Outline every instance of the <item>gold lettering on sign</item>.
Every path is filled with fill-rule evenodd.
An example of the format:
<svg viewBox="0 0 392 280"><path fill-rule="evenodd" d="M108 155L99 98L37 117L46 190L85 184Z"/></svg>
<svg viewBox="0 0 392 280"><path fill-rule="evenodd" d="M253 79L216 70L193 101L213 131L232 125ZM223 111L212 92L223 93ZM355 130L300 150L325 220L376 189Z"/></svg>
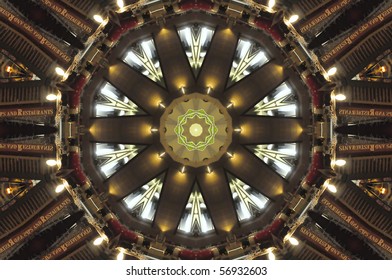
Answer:
<svg viewBox="0 0 392 280"><path fill-rule="evenodd" d="M21 109L6 109L0 110L0 117L15 117L34 116L51 116L55 115L55 111L54 108L25 108Z"/></svg>
<svg viewBox="0 0 392 280"><path fill-rule="evenodd" d="M392 248L391 244L372 232L366 227L358 220L354 217L347 214L342 210L335 204L333 203L328 199L324 197L324 199L323 197L320 203L324 205L339 217L350 226L363 236L381 248L389 252L390 253L392 253Z"/></svg>
<svg viewBox="0 0 392 280"><path fill-rule="evenodd" d="M32 224L31 224L26 228L25 228L17 234L12 237L8 240L0 245L0 254L21 242L28 237L33 233L39 229L43 227L43 226L46 222L57 214L67 206L71 204L72 200L68 197L67 197L61 201L62 202L56 205L56 206L52 208L44 214L34 220Z"/></svg>
<svg viewBox="0 0 392 280"><path fill-rule="evenodd" d="M19 18L3 8L4 7L0 7L0 19L3 19L9 22L11 26L18 27L24 34L28 35L31 39L44 46L53 54L68 64L71 60L71 57L69 56L59 48L48 40L40 33L22 19Z"/></svg>
<svg viewBox="0 0 392 280"><path fill-rule="evenodd" d="M344 1L339 1L335 3L328 8L327 8L321 13L315 17L312 18L304 23L299 29L301 33L304 33L308 31L312 28L331 16L336 14L337 12L345 7L353 1L351 0L342 0Z"/></svg>
<svg viewBox="0 0 392 280"><path fill-rule="evenodd" d="M379 25L385 23L392 15L392 6L387 9L376 15L366 23L365 23L360 26L352 33L330 51L320 58L323 63L327 63L331 60L334 59L352 45L357 44L359 40L363 38L364 35L371 31Z"/></svg>
<svg viewBox="0 0 392 280"><path fill-rule="evenodd" d="M39 153L50 152L54 152L55 148L54 149L54 145L46 145L26 144L6 143L0 143L0 151L17 152L35 152Z"/></svg>
<svg viewBox="0 0 392 280"><path fill-rule="evenodd" d="M346 255L338 249L332 246L332 245L321 238L316 234L308 229L302 226L301 226L299 231L301 235L302 235L307 239L318 245L325 250L325 251L330 253L339 259L348 260L350 259L350 257Z"/></svg>
<svg viewBox="0 0 392 280"><path fill-rule="evenodd" d="M380 117L392 117L392 110L386 109L372 109L352 108L339 108L337 114L343 116L361 116Z"/></svg>
<svg viewBox="0 0 392 280"><path fill-rule="evenodd" d="M50 9L68 20L74 24L88 33L92 33L93 32L93 28L87 23L70 12L64 7L60 4L50 0L41 0L41 4L42 3Z"/></svg>

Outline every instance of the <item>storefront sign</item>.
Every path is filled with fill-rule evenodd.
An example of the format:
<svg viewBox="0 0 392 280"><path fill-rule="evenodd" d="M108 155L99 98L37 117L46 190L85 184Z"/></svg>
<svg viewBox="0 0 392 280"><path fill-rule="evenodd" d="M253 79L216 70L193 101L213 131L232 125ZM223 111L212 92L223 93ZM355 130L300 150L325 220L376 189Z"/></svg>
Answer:
<svg viewBox="0 0 392 280"><path fill-rule="evenodd" d="M339 217L359 234L361 235L382 249L392 254L392 245L386 240L382 238L372 231L366 226L356 218L350 215L335 203L330 200L326 197L321 198L321 204L325 205L327 208Z"/></svg>
<svg viewBox="0 0 392 280"><path fill-rule="evenodd" d="M367 109L363 108L347 107L340 107L342 108L338 108L337 113L340 116L360 116L379 117L392 117L392 109Z"/></svg>
<svg viewBox="0 0 392 280"><path fill-rule="evenodd" d="M379 26L388 22L389 22L392 17L392 5L389 8L381 12L374 16L367 22L363 24L353 32L340 43L336 46L330 51L328 53L321 57L321 61L323 64L327 64L334 60L338 59L343 54L347 53L348 49L358 44L360 40L361 40L368 34L375 30L381 28Z"/></svg>
<svg viewBox="0 0 392 280"><path fill-rule="evenodd" d="M0 153L5 152L16 152L37 153L41 154L48 153L52 153L56 150L54 145L48 145L28 144L8 143L1 143L0 141Z"/></svg>
<svg viewBox="0 0 392 280"><path fill-rule="evenodd" d="M0 109L0 118L3 117L5 118L10 117L20 117L41 116L54 116L56 112L54 108L48 107L39 107L35 108L20 108L4 109Z"/></svg>
<svg viewBox="0 0 392 280"><path fill-rule="evenodd" d="M57 58L60 63L67 65L71 63L71 57L69 56L58 47L51 42L50 40L45 37L36 29L21 18L17 16L0 6L0 19L8 25L16 29L23 34L36 43L37 46L41 46L50 53L56 58Z"/></svg>
<svg viewBox="0 0 392 280"><path fill-rule="evenodd" d="M64 6L57 2L50 0L40 0L40 2L54 12L62 17L63 17L82 29L89 34L93 33L93 29L90 23L84 20L80 17L71 11L67 10Z"/></svg>
<svg viewBox="0 0 392 280"><path fill-rule="evenodd" d="M93 235L93 229L89 226L79 233L68 240L64 242L59 245L53 250L49 252L49 253L42 257L43 260L47 260L56 259L64 253L68 251L77 246L92 235Z"/></svg>
<svg viewBox="0 0 392 280"><path fill-rule="evenodd" d="M0 244L0 254L6 251L19 244L34 233L43 228L47 221L51 219L59 213L69 205L71 205L72 201L70 197L65 197L59 201L56 205L50 208L44 213L35 219L16 234L6 241Z"/></svg>
<svg viewBox="0 0 392 280"><path fill-rule="evenodd" d="M377 152L391 152L392 150L392 143L381 143L379 144L366 144L346 145L339 145L337 146L337 150L339 154L352 154L356 153Z"/></svg>
<svg viewBox="0 0 392 280"><path fill-rule="evenodd" d="M344 260L348 260L351 258L345 254L340 250L318 235L318 234L311 230L302 226L295 232L297 233L307 240L326 252L333 256L334 258Z"/></svg>
<svg viewBox="0 0 392 280"><path fill-rule="evenodd" d="M342 1L334 1L334 3L324 10L311 18L302 24L301 25L299 29L300 33L304 34L305 33L313 28L325 20L335 15L347 6L353 2L352 0L344 0Z"/></svg>

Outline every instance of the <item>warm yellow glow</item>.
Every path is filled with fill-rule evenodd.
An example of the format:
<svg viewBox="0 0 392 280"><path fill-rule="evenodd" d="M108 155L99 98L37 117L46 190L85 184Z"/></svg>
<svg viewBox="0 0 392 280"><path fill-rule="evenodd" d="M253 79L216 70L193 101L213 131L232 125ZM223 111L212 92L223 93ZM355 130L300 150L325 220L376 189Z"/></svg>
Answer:
<svg viewBox="0 0 392 280"><path fill-rule="evenodd" d="M46 163L47 165L52 167L53 166L57 165L57 160L53 159L50 159L46 161Z"/></svg>
<svg viewBox="0 0 392 280"><path fill-rule="evenodd" d="M54 101L58 99L58 96L55 94L49 94L46 96L46 100L50 101Z"/></svg>
<svg viewBox="0 0 392 280"><path fill-rule="evenodd" d="M180 90L182 94L186 94L186 90L184 86L183 85L180 89Z"/></svg>
<svg viewBox="0 0 392 280"><path fill-rule="evenodd" d="M191 125L189 129L190 134L194 137L199 137L203 132L203 128L200 124L196 123L195 123Z"/></svg>
<svg viewBox="0 0 392 280"><path fill-rule="evenodd" d="M184 174L186 170L185 166L182 166L181 170L179 171Z"/></svg>
<svg viewBox="0 0 392 280"><path fill-rule="evenodd" d="M330 192L335 193L337 192L337 190L336 186L335 186L331 184L327 184L327 187Z"/></svg>
<svg viewBox="0 0 392 280"><path fill-rule="evenodd" d="M167 107L163 104L165 103L160 102L159 104L159 108L160 107L164 109Z"/></svg>
<svg viewBox="0 0 392 280"><path fill-rule="evenodd" d="M13 191L11 187L9 187L6 189L6 193L9 195L12 194Z"/></svg>
<svg viewBox="0 0 392 280"><path fill-rule="evenodd" d="M336 160L335 161L335 165L340 166L340 167L345 165L346 164L346 160L342 159L338 159Z"/></svg>
<svg viewBox="0 0 392 280"><path fill-rule="evenodd" d="M386 190L387 192L386 188L381 188L380 193L382 194L386 194Z"/></svg>
<svg viewBox="0 0 392 280"><path fill-rule="evenodd" d="M93 18L96 22L101 23L103 23L104 20L101 15L96 14L96 15L93 16Z"/></svg>
<svg viewBox="0 0 392 280"><path fill-rule="evenodd" d="M95 246L98 246L102 244L104 239L101 237L99 237L95 239L93 243Z"/></svg>
<svg viewBox="0 0 392 280"><path fill-rule="evenodd" d="M295 246L299 245L299 241L295 238L293 237L291 237L288 239L291 244L291 245Z"/></svg>
<svg viewBox="0 0 392 280"><path fill-rule="evenodd" d="M123 260L125 256L123 251L122 250L118 253L117 258L117 260Z"/></svg>
<svg viewBox="0 0 392 280"><path fill-rule="evenodd" d="M212 88L209 86L208 85L206 93L209 95L212 91Z"/></svg>
<svg viewBox="0 0 392 280"><path fill-rule="evenodd" d="M60 193L65 189L65 185L63 184L61 184L57 186L55 190L56 193Z"/></svg>
<svg viewBox="0 0 392 280"><path fill-rule="evenodd" d="M272 9L274 6L275 6L276 2L275 0L269 0L268 5L268 7Z"/></svg>
<svg viewBox="0 0 392 280"><path fill-rule="evenodd" d="M297 20L298 22L299 16L295 14L296 15L292 15L289 19L290 24L291 23L295 23Z"/></svg>
<svg viewBox="0 0 392 280"><path fill-rule="evenodd" d="M335 100L339 101L343 101L346 100L346 96L343 94L339 94L335 96Z"/></svg>
<svg viewBox="0 0 392 280"><path fill-rule="evenodd" d="M124 7L124 4L123 0L117 0L117 4L120 9Z"/></svg>
<svg viewBox="0 0 392 280"><path fill-rule="evenodd" d="M212 170L210 166L207 166L207 172L210 173L212 172Z"/></svg>
<svg viewBox="0 0 392 280"><path fill-rule="evenodd" d="M233 102L231 102L226 106L229 110L229 108L233 107L234 103L233 105Z"/></svg>
<svg viewBox="0 0 392 280"><path fill-rule="evenodd" d="M237 128L235 128L234 131L238 133L241 133L242 131L241 127Z"/></svg>
<svg viewBox="0 0 392 280"><path fill-rule="evenodd" d="M380 68L380 72L385 73L387 70L385 66L381 66Z"/></svg>
<svg viewBox="0 0 392 280"><path fill-rule="evenodd" d="M159 131L158 128L155 128L151 127L150 129L151 133L155 133Z"/></svg>
<svg viewBox="0 0 392 280"><path fill-rule="evenodd" d="M56 67L55 70L56 74L58 74L60 76L64 76L65 75L65 71L61 68L60 67Z"/></svg>
<svg viewBox="0 0 392 280"><path fill-rule="evenodd" d="M6 68L6 72L9 73L13 72L12 71L12 70L11 66L7 66Z"/></svg>
<svg viewBox="0 0 392 280"><path fill-rule="evenodd" d="M271 260L275 260L276 258L275 254L272 252L274 251L270 251L268 254L268 259Z"/></svg>
<svg viewBox="0 0 392 280"><path fill-rule="evenodd" d="M229 158L233 158L234 154L233 156L233 153L227 152L227 154Z"/></svg>
<svg viewBox="0 0 392 280"><path fill-rule="evenodd" d="M335 75L337 72L337 68L335 67L333 67L331 68L327 71L327 73L330 77L331 76Z"/></svg>

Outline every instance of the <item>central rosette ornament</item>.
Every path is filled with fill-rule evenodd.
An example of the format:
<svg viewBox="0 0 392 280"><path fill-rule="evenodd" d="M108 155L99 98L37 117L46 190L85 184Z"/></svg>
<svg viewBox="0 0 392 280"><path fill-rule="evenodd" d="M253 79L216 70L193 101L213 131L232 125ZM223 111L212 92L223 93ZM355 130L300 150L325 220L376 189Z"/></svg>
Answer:
<svg viewBox="0 0 392 280"><path fill-rule="evenodd" d="M189 151L197 150L204 151L209 145L214 144L215 138L219 128L215 125L214 116L207 114L204 109L195 110L189 109L185 114L178 117L178 123L175 128L175 132L178 138L178 143L185 146Z"/></svg>
<svg viewBox="0 0 392 280"><path fill-rule="evenodd" d="M176 161L185 165L196 167L207 165L218 160L226 151L232 140L232 121L226 109L218 100L207 95L197 93L193 93L176 99L167 107L160 121L160 138L166 152Z"/></svg>

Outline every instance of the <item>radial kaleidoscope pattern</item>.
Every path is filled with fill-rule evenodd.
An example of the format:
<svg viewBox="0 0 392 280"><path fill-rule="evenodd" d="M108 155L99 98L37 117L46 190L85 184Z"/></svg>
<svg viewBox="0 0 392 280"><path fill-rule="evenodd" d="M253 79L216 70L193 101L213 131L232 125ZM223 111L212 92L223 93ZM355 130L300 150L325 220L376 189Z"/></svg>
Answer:
<svg viewBox="0 0 392 280"><path fill-rule="evenodd" d="M170 240L191 246L196 239L200 246L225 239L228 233L244 234L259 228L270 219L284 199L284 193L294 188L297 181L306 169L297 163L305 161L310 152L310 143L302 131L309 123L307 102L301 103L309 97L294 71L282 68L283 62L279 49L262 33L240 26L228 30L220 19L198 14L198 20L190 22L183 17L167 20L164 31L152 26L144 28L152 37L138 38L136 30L125 36L120 47L113 50L109 73L103 70L104 81L95 83L89 87L90 98L96 100L94 113L86 117L86 127L93 127L83 141L96 146L97 166L86 161L85 166L94 174L93 178L108 195L108 200L121 219L129 222L128 226L143 233L153 226L154 230L163 232Z"/></svg>

